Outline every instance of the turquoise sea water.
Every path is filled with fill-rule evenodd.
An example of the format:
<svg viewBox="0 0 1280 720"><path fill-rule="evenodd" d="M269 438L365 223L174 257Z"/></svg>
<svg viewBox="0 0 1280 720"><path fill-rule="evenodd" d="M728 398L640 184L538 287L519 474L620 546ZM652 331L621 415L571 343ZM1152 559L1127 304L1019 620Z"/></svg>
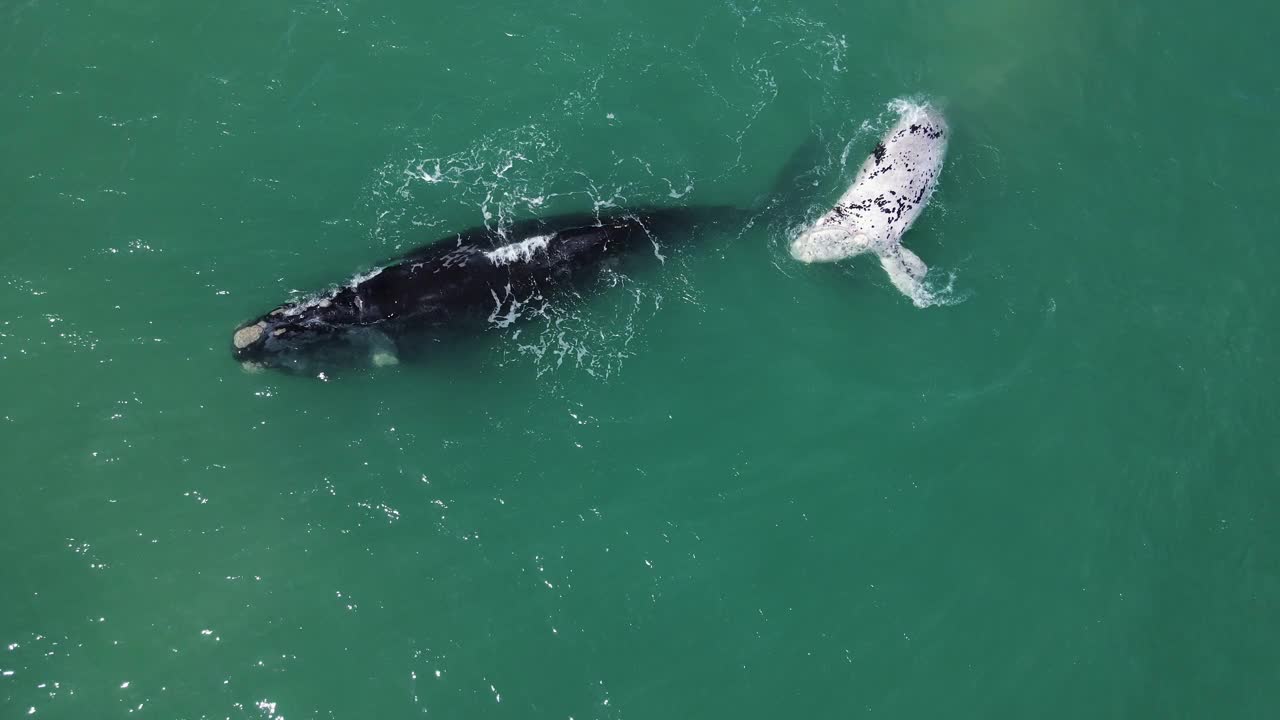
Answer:
<svg viewBox="0 0 1280 720"><path fill-rule="evenodd" d="M423 3L353 0L189 4L136 0L0 2L0 657L0 717L111 718L1000 718L1269 718L1280 703L1280 470L1275 275L1279 9L1263 2L671 2ZM804 268L789 258L787 213L681 245L662 267L520 327L441 351L438 361L318 378L245 373L228 354L232 329L278 303L462 227L605 205L752 204L797 149L816 133L810 213L838 196L892 117L887 105L906 96L942 105L954 131L938 196L907 239L953 302L921 311L896 292L873 259Z"/></svg>

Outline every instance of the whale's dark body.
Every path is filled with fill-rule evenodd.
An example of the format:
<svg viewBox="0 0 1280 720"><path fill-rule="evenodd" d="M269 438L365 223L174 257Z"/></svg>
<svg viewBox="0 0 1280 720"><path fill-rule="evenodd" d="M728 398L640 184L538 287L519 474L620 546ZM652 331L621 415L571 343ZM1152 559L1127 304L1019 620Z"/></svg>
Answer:
<svg viewBox="0 0 1280 720"><path fill-rule="evenodd" d="M345 285L283 305L240 327L233 336L233 355L248 366L304 370L374 358L394 358L402 342L411 338L436 338L458 333L473 333L511 324L531 305L550 300L559 293L583 291L604 267L625 257L659 257L659 250L720 222L741 217L741 211L725 208L642 209L609 215L567 215L518 222L501 232L487 228L472 228L409 252L381 269L355 278Z"/></svg>

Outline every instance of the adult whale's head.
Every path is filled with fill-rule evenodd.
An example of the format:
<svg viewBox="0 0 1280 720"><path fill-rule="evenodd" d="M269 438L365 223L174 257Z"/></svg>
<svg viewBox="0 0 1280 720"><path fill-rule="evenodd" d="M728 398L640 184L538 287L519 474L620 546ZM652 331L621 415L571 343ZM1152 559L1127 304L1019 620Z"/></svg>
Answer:
<svg viewBox="0 0 1280 720"><path fill-rule="evenodd" d="M352 322L353 312L342 292L338 292L285 304L238 328L232 335L232 353L248 371L269 368L300 373L311 373L317 370L358 364L372 353L375 361L387 356L377 354L377 347L381 334Z"/></svg>

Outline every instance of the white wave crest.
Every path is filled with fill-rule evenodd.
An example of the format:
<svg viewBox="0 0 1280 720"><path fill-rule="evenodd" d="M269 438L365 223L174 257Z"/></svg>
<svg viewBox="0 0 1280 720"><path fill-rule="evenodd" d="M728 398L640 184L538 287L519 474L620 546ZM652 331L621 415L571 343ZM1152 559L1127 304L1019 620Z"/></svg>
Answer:
<svg viewBox="0 0 1280 720"><path fill-rule="evenodd" d="M522 241L509 244L498 248L485 254L495 265L503 265L515 262L529 262L537 252L546 250L548 243L555 235L551 234L534 236Z"/></svg>

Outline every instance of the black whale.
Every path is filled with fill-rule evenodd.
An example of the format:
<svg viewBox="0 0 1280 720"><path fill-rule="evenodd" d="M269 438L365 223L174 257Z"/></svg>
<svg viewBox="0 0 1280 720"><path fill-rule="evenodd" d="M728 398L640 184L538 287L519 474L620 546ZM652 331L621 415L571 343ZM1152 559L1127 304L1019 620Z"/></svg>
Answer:
<svg viewBox="0 0 1280 720"><path fill-rule="evenodd" d="M444 238L406 254L381 269L355 278L345 285L283 305L240 327L233 335L233 355L247 367L305 371L359 361L394 362L402 340L436 336L448 333L473 333L515 322L521 305L584 289L603 267L626 256L654 258L673 241L742 217L742 211L729 208L671 208L638 210L608 215L568 215L518 222L501 233L489 228L473 228Z"/></svg>

